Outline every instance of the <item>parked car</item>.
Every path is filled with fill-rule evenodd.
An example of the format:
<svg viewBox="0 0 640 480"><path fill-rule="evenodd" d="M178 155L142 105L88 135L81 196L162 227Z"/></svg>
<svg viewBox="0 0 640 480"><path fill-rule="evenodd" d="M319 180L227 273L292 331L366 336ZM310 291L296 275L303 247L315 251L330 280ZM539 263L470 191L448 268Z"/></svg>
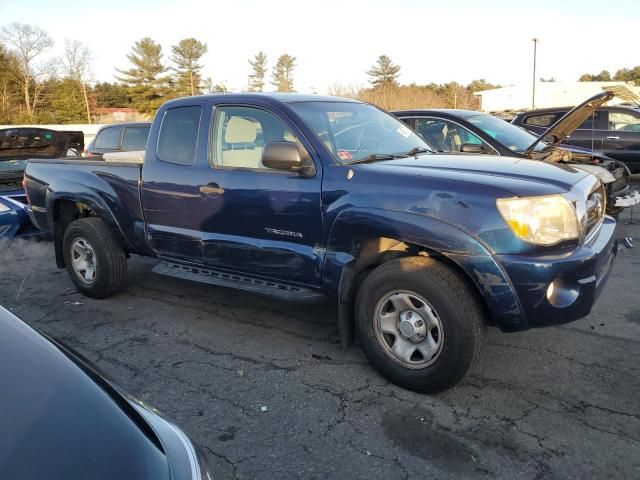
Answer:
<svg viewBox="0 0 640 480"><path fill-rule="evenodd" d="M565 138L561 140L563 145L571 145L588 149L614 159L624 162L633 173L640 173L640 108L617 106L602 106L596 109L594 113L578 125L576 129ZM520 113L513 119L512 124L525 128L535 134L540 135L569 112L571 107L538 109Z"/></svg>
<svg viewBox="0 0 640 480"><path fill-rule="evenodd" d="M586 118L590 117L597 106L613 97L611 92L603 92L578 106L540 135L536 136L523 129L490 115L475 111L447 109L433 110L407 110L392 113L419 133L437 152L454 154L467 153L533 159L551 163L567 163L597 175L607 188L607 213L616 215L625 207L640 203L640 194L631 191L627 181L630 172L622 162L578 147L558 145L564 136L572 133L571 126L579 125ZM554 138L548 144L543 138Z"/></svg>
<svg viewBox="0 0 640 480"><path fill-rule="evenodd" d="M616 253L615 221L604 214L605 190L596 176L571 166L489 156L479 163L475 157L429 154L429 145L398 119L369 104L340 98L289 94L228 94L183 98L164 103L154 119L143 163L49 160L30 160L26 173L26 186L36 223L54 237L57 266L66 268L77 288L88 296L108 297L124 286L129 253L161 258L156 273L245 290L295 302L337 302L340 340L348 346L354 329L370 364L391 381L415 391L434 392L457 384L480 355L486 323L511 331L569 322L587 315L603 288Z"/></svg>
<svg viewBox="0 0 640 480"><path fill-rule="evenodd" d="M23 175L28 158L56 158L67 156L79 155L84 146L84 134L79 131L57 131L41 128L14 127L16 128L0 129L0 238L29 237L40 235L40 231L31 223L27 210L27 199L22 186Z"/></svg>
<svg viewBox="0 0 640 480"><path fill-rule="evenodd" d="M101 127L94 138L88 145L83 155L87 157L104 155L104 153L130 151L143 150L146 148L146 144L151 124L150 122L130 122L126 123L112 124Z"/></svg>
<svg viewBox="0 0 640 480"><path fill-rule="evenodd" d="M0 396L0 423L2 430L0 437L0 479L98 479L159 480L163 479L186 480L205 480L211 478L208 466L198 450L180 428L161 417L156 410L130 396L103 375L87 360L62 343L34 330L6 309L0 307L0 350L2 357L0 376L3 392Z"/></svg>

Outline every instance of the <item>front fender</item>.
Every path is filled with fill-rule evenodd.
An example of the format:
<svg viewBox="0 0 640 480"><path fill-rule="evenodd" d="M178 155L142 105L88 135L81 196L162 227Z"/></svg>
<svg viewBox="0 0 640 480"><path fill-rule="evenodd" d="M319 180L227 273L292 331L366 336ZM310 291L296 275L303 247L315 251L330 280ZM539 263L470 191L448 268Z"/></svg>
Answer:
<svg viewBox="0 0 640 480"><path fill-rule="evenodd" d="M466 231L441 219L417 213L371 209L349 209L340 213L334 222L330 231L323 271L323 285L327 293L339 299L340 303L353 301L353 285L358 272L358 258L367 242L379 239L391 239L420 247L433 254L442 255L455 264L482 297L487 308L491 321L506 330L519 330L528 328L515 290L510 280L488 246L480 239Z"/></svg>

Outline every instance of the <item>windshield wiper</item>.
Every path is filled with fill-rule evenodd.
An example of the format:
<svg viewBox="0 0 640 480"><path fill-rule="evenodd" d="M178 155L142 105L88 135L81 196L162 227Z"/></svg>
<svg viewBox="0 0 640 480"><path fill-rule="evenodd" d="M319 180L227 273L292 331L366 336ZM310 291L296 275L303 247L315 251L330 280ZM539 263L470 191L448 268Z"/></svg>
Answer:
<svg viewBox="0 0 640 480"><path fill-rule="evenodd" d="M409 157L419 155L417 154L424 153L435 153L434 151L423 147L416 147L407 152L403 152L403 155L405 155Z"/></svg>
<svg viewBox="0 0 640 480"><path fill-rule="evenodd" d="M405 154L383 154L373 153L361 159L356 160L348 163L348 165L364 163L369 163L377 161L389 160L401 158L406 158L409 156Z"/></svg>

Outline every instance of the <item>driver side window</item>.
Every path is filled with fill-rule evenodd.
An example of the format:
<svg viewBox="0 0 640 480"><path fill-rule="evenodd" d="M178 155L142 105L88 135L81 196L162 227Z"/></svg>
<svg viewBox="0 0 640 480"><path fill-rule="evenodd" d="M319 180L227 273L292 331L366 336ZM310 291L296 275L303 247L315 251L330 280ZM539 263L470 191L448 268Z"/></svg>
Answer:
<svg viewBox="0 0 640 480"><path fill-rule="evenodd" d="M213 124L213 147L211 151L210 164L215 167L274 171L262 164L262 155L265 145L271 142L290 142L298 144L298 148L303 148L290 130L281 120L271 113L258 108L246 107L218 107L215 111L215 116Z"/></svg>
<svg viewBox="0 0 640 480"><path fill-rule="evenodd" d="M448 153L455 152L461 152L462 146L466 144L479 145L483 146L486 151L491 151L490 147L476 135L467 129L453 122L447 120L435 118L426 117L424 118L417 118L415 130L429 143L439 152L444 152Z"/></svg>

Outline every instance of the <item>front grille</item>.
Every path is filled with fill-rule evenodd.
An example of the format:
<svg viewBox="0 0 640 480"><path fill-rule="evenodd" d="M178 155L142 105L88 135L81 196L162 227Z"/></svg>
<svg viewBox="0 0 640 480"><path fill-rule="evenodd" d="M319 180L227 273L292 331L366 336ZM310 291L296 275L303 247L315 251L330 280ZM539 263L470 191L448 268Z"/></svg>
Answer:
<svg viewBox="0 0 640 480"><path fill-rule="evenodd" d="M591 192L587 198L586 205L585 228L585 237L588 238L598 229L603 220L606 208L606 192L604 186L600 185L597 189Z"/></svg>

